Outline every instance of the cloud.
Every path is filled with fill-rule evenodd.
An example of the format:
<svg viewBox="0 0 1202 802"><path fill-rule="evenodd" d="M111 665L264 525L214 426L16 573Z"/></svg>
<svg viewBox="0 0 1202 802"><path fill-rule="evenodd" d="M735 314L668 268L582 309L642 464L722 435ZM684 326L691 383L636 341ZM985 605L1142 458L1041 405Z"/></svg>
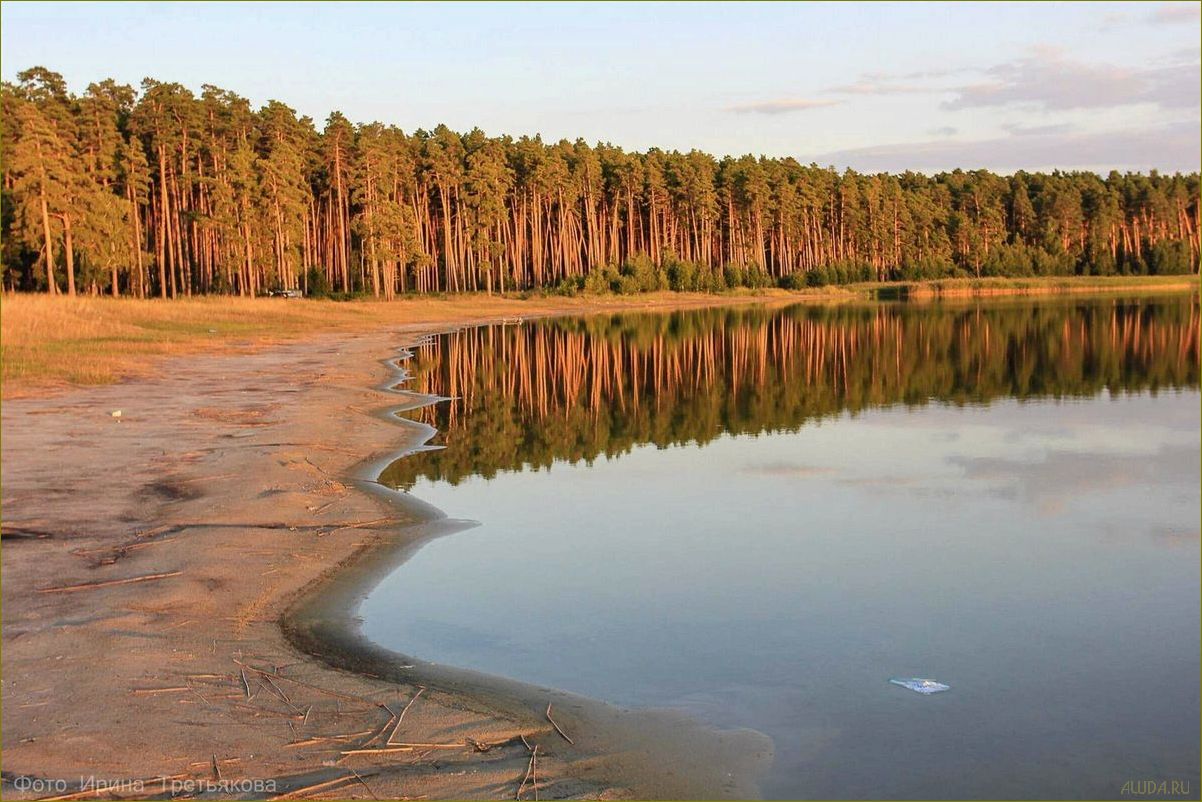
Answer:
<svg viewBox="0 0 1202 802"><path fill-rule="evenodd" d="M1148 21L1157 24L1179 24L1198 23L1202 17L1202 6L1196 3L1167 3L1160 6L1148 16Z"/></svg>
<svg viewBox="0 0 1202 802"><path fill-rule="evenodd" d="M773 115L778 115L837 105L840 101L830 100L806 99L779 99L760 102L731 106L726 109L736 113L749 113Z"/></svg>
<svg viewBox="0 0 1202 802"><path fill-rule="evenodd" d="M1106 454L1093 452L1049 451L1038 462L1001 457L949 457L948 462L962 468L965 478L983 482L991 486L993 493L999 497L1019 499L1030 503L1045 514L1059 513L1071 502L1091 493L1103 493L1127 487L1148 485L1162 487L1172 484L1197 487L1197 446L1163 445L1155 455L1133 454Z"/></svg>
<svg viewBox="0 0 1202 802"><path fill-rule="evenodd" d="M1001 171L1049 169L1132 170L1197 171L1200 164L1198 142L1202 133L1198 119L1149 127L1093 132L1027 129L1027 133L986 139L962 141L939 139L891 144L829 152L814 157L815 162L871 172L915 170L930 171L984 167Z"/></svg>
<svg viewBox="0 0 1202 802"><path fill-rule="evenodd" d="M955 127L949 126L943 126L930 129L927 130L928 135L943 137L953 136L959 131Z"/></svg>
<svg viewBox="0 0 1202 802"><path fill-rule="evenodd" d="M781 477L806 478L832 473L832 469L805 465L784 461L751 464L745 467L745 472L759 475Z"/></svg>
<svg viewBox="0 0 1202 802"><path fill-rule="evenodd" d="M863 95L882 95L945 92L949 90L925 85L896 83L888 80L873 80L861 79L853 83L832 87L824 91L829 93Z"/></svg>
<svg viewBox="0 0 1202 802"><path fill-rule="evenodd" d="M1202 85L1198 63L1148 67L1128 67L1106 64L1092 64L1071 60L1054 48L1037 48L1029 57L997 65L985 71L989 80L955 89L956 97L942 104L945 109L954 110L1015 104L1028 104L1051 110L1118 107L1148 102L1166 108L1198 108Z"/></svg>
<svg viewBox="0 0 1202 802"><path fill-rule="evenodd" d="M1076 126L1070 123L1054 124L1035 126L1027 126L1020 123L1006 123L1001 127L1013 136L1044 136L1069 133L1076 130Z"/></svg>

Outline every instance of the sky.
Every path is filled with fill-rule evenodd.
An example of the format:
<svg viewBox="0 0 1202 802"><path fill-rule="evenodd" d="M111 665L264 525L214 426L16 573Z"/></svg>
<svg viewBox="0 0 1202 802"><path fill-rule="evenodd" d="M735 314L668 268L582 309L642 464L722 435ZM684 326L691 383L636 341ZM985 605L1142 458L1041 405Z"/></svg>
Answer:
<svg viewBox="0 0 1202 802"><path fill-rule="evenodd" d="M718 155L760 154L874 172L963 168L1197 171L1202 137L1200 121L1200 3L451 3L91 3L0 2L0 73L7 82L32 65L61 72L74 92L106 77L136 86L146 77L182 83L197 92L206 83L234 91L259 105L276 98L321 123L333 109L357 122L382 121L409 131L444 123L456 130L610 142L628 149L698 149Z"/></svg>

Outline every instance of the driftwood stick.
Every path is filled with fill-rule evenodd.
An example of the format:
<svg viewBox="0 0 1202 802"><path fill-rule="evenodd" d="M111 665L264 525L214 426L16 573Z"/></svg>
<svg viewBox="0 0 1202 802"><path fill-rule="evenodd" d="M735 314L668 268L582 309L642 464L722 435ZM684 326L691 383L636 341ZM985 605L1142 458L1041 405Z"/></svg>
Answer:
<svg viewBox="0 0 1202 802"><path fill-rule="evenodd" d="M348 769L359 783L366 789L373 799L380 799L362 777L353 769Z"/></svg>
<svg viewBox="0 0 1202 802"><path fill-rule="evenodd" d="M183 571L172 571L163 573L151 574L123 579L84 583L74 585L40 588L35 591L41 593L62 593L89 590L112 586L130 584L173 577L181 575Z"/></svg>
<svg viewBox="0 0 1202 802"><path fill-rule="evenodd" d="M281 679L299 686L308 688L336 698L358 702L370 706L376 706L377 703L363 697L344 694L333 691L296 679L281 674L269 672L241 662L236 658L232 658L234 662L243 668L259 674L265 675L269 674L276 679Z"/></svg>
<svg viewBox="0 0 1202 802"><path fill-rule="evenodd" d="M552 706L549 702L545 712L546 719L552 724L555 729L569 744L574 745L574 742L554 720L551 715Z"/></svg>
<svg viewBox="0 0 1202 802"><path fill-rule="evenodd" d="M271 687L280 697L285 703L291 705L291 703L289 699L282 689L274 682L270 674L265 673L263 676Z"/></svg>
<svg viewBox="0 0 1202 802"><path fill-rule="evenodd" d="M326 790L353 780L355 779L353 775L344 775L344 776L312 785L291 790L268 798L270 800L281 800L291 798L302 794L306 794L322 790Z"/></svg>
<svg viewBox="0 0 1202 802"><path fill-rule="evenodd" d="M412 752L415 747L407 746L393 746L395 747L373 748L366 748L340 751L340 754L344 756L386 754L408 752Z"/></svg>
<svg viewBox="0 0 1202 802"><path fill-rule="evenodd" d="M515 800L521 800L522 794L534 771L537 752L537 744L531 750L531 755L528 764L526 772L521 781L515 796Z"/></svg>
<svg viewBox="0 0 1202 802"><path fill-rule="evenodd" d="M360 747L369 747L386 734L393 725L396 719L396 715L385 705L382 703L378 705L390 713L389 719L364 742Z"/></svg>
<svg viewBox="0 0 1202 802"><path fill-rule="evenodd" d="M396 723L391 733L387 738L386 743L391 745L398 734L401 724L406 713L418 698L424 692L425 688L421 687L414 695L402 710L396 720Z"/></svg>

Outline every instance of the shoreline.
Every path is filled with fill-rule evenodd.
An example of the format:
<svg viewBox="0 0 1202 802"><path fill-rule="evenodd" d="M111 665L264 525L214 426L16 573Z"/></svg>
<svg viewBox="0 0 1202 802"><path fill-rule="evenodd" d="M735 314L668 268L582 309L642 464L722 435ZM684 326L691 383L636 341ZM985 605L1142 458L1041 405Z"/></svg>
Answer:
<svg viewBox="0 0 1202 802"><path fill-rule="evenodd" d="M410 377L403 364L422 339L438 332L426 332L398 349L398 355L380 361L392 374L375 389L409 399L375 410L372 414L407 431L408 437L399 450L363 461L348 474L363 493L379 500L382 511L399 510L408 522L355 553L298 593L279 620L284 634L297 649L336 668L399 683L407 683L458 695L479 711L539 729L551 723L545 712L554 707L556 724L571 733L572 743L557 742L558 749L590 761L634 751L613 768L603 784L611 784L614 770L643 798L758 798L757 780L773 747L766 735L750 730L716 728L681 713L649 709L627 709L576 694L453 666L433 663L382 647L364 636L356 612L361 601L384 579L432 539L453 535L477 524L448 517L444 512L412 496L384 487L377 480L380 473L393 460L422 451L436 430L427 425L401 417L401 413L447 399L410 392L400 386ZM668 781L657 768L666 765L677 767Z"/></svg>
<svg viewBox="0 0 1202 802"><path fill-rule="evenodd" d="M748 733L679 733L693 729L681 716L625 712L565 695L555 696L555 719L576 741L567 745L525 693L399 673L392 681L371 674L391 659L336 668L296 649L279 624L296 604L345 569L371 563L381 547L414 535L380 523L381 495L361 492L360 471L414 445L388 413L398 405L383 391L394 373L379 358L420 333L484 321L458 320L435 325L413 324L367 334L322 334L245 353L208 355L177 362L153 377L4 401L3 732L5 798L32 798L77 792L88 777L107 784L166 777L186 782L271 779L275 793L297 793L328 782L338 795L511 798L530 762L520 735L539 748L540 787L546 795L596 797L751 796L754 786L721 774L751 737L761 751L749 763L763 759L764 743ZM408 739L440 747L364 757L340 754L376 737L423 686L427 689L404 721Z"/></svg>

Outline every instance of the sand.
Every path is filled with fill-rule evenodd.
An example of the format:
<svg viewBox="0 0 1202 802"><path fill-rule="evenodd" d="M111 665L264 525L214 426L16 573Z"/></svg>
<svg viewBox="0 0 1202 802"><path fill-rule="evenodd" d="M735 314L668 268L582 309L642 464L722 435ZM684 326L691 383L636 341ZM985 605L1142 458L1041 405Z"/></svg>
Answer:
<svg viewBox="0 0 1202 802"><path fill-rule="evenodd" d="M397 349L449 321L357 334L328 334L240 353L163 360L156 374L109 385L7 400L3 404L3 797L28 798L71 794L90 782L131 795L207 792L216 797L497 798L644 798L749 797L771 754L770 741L751 731L717 731L675 714L624 710L582 698L420 662L363 643L353 621L353 606L367 588L439 528L438 513L370 489L371 467L418 443L423 434L386 413L404 400L389 391Z"/></svg>

